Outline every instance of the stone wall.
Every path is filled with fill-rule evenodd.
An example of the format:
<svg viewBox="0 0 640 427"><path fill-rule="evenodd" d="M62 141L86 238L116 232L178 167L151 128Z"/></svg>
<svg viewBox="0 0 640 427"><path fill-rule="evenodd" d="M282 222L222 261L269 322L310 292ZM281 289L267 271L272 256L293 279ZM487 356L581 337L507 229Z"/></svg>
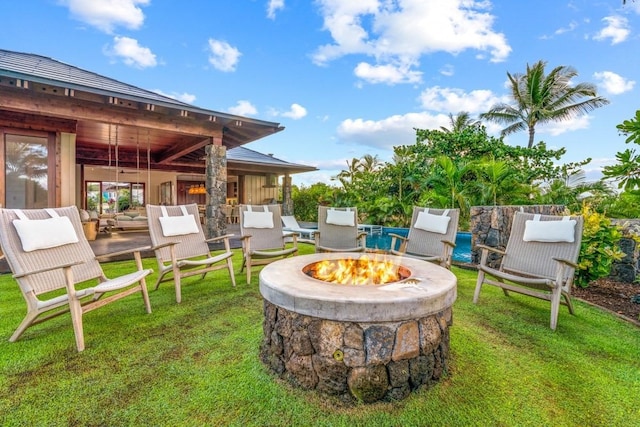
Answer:
<svg viewBox="0 0 640 427"><path fill-rule="evenodd" d="M373 323L332 321L295 313L264 300L263 340L260 352L261 360L274 373L298 387L340 397L345 402L359 402L370 403L381 400L391 401L404 398L413 390L433 384L446 373L450 345L449 330L452 320L452 308L425 318L398 322L379 322Z"/></svg>
<svg viewBox="0 0 640 427"><path fill-rule="evenodd" d="M640 261L639 253L640 249L638 243L634 240L633 236L640 236L640 219L619 219L611 221L622 228L623 236L619 244L620 248L626 255L622 260L614 262L609 276L612 280L628 283L634 283L640 276Z"/></svg>

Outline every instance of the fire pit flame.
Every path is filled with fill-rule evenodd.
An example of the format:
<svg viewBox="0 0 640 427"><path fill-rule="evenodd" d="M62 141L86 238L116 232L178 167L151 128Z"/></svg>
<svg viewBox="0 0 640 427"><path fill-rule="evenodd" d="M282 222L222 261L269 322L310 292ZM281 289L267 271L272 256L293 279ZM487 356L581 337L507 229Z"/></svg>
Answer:
<svg viewBox="0 0 640 427"><path fill-rule="evenodd" d="M366 286L371 285L382 285L401 280L410 277L410 272L406 268L396 264L390 260L373 258L364 254L359 258L327 259L310 264L303 268L304 273L313 278L330 283L344 285Z"/></svg>

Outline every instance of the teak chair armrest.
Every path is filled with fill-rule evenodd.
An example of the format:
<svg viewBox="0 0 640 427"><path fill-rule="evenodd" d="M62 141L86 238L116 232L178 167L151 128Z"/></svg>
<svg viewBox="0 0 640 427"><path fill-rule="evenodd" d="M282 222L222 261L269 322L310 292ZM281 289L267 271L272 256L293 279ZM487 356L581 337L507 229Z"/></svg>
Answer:
<svg viewBox="0 0 640 427"><path fill-rule="evenodd" d="M30 271L18 274L11 275L16 279L25 277L30 275L42 273L59 269L69 268L75 265L79 265L84 263L84 261L75 261L71 262L65 263L58 265L49 267Z"/></svg>
<svg viewBox="0 0 640 427"><path fill-rule="evenodd" d="M145 247L141 247L124 250L105 254L97 255L94 257L98 260L103 258L107 258L117 256L129 254L133 254L148 250L152 250L152 246L143 246Z"/></svg>
<svg viewBox="0 0 640 427"><path fill-rule="evenodd" d="M205 239L205 242L209 243L210 242L214 242L226 239L228 239L234 236L234 234L226 234L224 235L215 237L207 239Z"/></svg>
<svg viewBox="0 0 640 427"><path fill-rule="evenodd" d="M151 249L155 251L162 248L176 245L180 243L180 241L171 241L173 242L168 242L156 245L157 246L152 246Z"/></svg>
<svg viewBox="0 0 640 427"><path fill-rule="evenodd" d="M503 255L507 254L506 253L505 251L497 248L480 244L476 246L477 248L490 251L490 252L494 252Z"/></svg>
<svg viewBox="0 0 640 427"><path fill-rule="evenodd" d="M578 264L575 263L571 261L565 259L553 258L553 260L566 265L575 269L577 269L579 268Z"/></svg>

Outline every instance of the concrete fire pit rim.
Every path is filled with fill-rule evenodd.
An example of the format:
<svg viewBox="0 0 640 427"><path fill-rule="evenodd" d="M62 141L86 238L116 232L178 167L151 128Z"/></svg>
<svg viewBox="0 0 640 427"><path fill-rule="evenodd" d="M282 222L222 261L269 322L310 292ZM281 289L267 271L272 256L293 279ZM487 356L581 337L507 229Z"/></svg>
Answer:
<svg viewBox="0 0 640 427"><path fill-rule="evenodd" d="M457 296L457 277L450 271L432 263L414 259L395 256L385 256L390 260L409 269L412 273L408 279L384 285L372 286L354 286L329 284L310 277L302 272L302 268L309 264L325 259L337 259L362 256L358 253L322 253L320 254L302 255L274 262L264 267L260 274L260 292L265 299L273 304L298 313L332 320L370 322L404 320L431 315L452 306ZM419 283L412 283L415 278Z"/></svg>

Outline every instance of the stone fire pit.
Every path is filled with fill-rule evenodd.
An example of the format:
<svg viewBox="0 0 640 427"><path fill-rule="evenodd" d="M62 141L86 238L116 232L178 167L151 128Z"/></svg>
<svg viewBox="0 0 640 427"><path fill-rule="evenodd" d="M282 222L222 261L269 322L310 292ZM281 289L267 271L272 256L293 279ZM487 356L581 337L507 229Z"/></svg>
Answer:
<svg viewBox="0 0 640 427"><path fill-rule="evenodd" d="M404 399L411 391L438 381L447 367L449 351L449 327L452 321L452 306L456 298L457 279L450 271L428 262L394 256L385 256L410 274L401 280L382 285L360 286L328 283L308 276L303 272L310 264L327 259L342 259L362 256L354 253L321 253L294 257L274 262L264 267L260 274L260 291L264 299L264 336L260 352L261 359L271 371L299 387L341 397L348 401L356 400L368 403L380 400Z"/></svg>

